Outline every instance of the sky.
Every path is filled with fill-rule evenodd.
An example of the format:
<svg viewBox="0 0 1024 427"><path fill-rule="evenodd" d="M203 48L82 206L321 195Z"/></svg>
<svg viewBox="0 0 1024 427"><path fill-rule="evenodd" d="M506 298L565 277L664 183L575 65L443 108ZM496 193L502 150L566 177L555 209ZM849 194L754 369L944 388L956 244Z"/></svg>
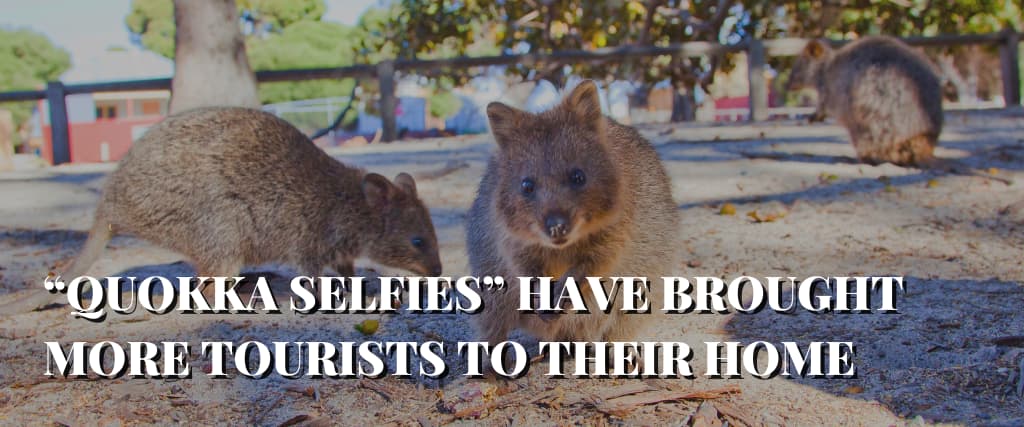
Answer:
<svg viewBox="0 0 1024 427"><path fill-rule="evenodd" d="M71 55L73 64L83 64L100 58L109 46L131 47L131 41L123 20L130 10L131 0L0 0L0 28L28 28L46 35L56 44L66 49ZM352 25L365 10L377 4L380 0L326 0L327 10L324 20L334 21Z"/></svg>

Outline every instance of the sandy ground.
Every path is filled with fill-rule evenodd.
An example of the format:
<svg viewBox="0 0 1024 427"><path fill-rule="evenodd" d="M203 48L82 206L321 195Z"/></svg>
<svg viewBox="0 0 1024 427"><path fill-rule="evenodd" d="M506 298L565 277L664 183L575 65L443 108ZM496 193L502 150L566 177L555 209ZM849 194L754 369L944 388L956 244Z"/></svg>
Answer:
<svg viewBox="0 0 1024 427"><path fill-rule="evenodd" d="M779 314L767 310L751 315L673 315L659 322L655 331L660 339L690 342L695 348L694 369L703 370L702 341L855 341L856 379L709 379L644 381L642 386L675 392L711 390L738 385L739 393L711 401L730 425L899 425L936 422L975 425L1024 425L1024 402L1020 396L1024 335L1022 245L1024 241L1024 184L1009 186L975 177L941 175L889 165L874 167L850 162L853 152L838 127L787 122L750 126L648 126L641 129L655 143L671 175L681 218L679 274L689 276L905 275L908 292L898 300L899 314ZM465 370L453 353L447 357L454 373L444 382L420 379L334 380L232 377L213 380L199 373L191 379L50 380L45 377L44 341L163 340L363 341L353 325L367 318L382 319L374 341L473 340L470 318L465 315L216 315L114 316L99 324L69 318L67 308L58 308L0 319L0 424L112 425L142 423L248 424L269 425L315 420L340 425L397 424L530 425L692 425L700 400L666 401L614 415L601 411L601 395L639 383L629 379L552 379L541 365L503 389L498 406L474 419L456 419L440 405L477 386L456 378ZM38 287L49 268L72 257L83 242L101 184L113 165L89 165L19 171L0 175L0 304L27 287ZM467 274L462 223L492 144L486 135L345 149L332 152L342 160L387 174L433 171L451 160L469 162L469 167L419 184L422 199L430 206L439 235L447 275ZM939 154L1021 181L1024 176L1024 111L950 114ZM191 271L178 255L128 237L120 237L91 271L97 275L188 275ZM746 215L785 213L776 221L759 223ZM736 215L718 215L723 203L734 204Z"/></svg>

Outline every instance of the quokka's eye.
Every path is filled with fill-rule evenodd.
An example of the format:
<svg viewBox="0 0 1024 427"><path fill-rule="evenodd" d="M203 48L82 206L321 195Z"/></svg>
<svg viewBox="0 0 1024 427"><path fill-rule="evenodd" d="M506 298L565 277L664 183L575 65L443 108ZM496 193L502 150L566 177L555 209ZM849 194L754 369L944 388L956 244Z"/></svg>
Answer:
<svg viewBox="0 0 1024 427"><path fill-rule="evenodd" d="M521 183L521 191L523 195L531 195L535 190L535 184L533 180L529 178L524 178Z"/></svg>
<svg viewBox="0 0 1024 427"><path fill-rule="evenodd" d="M419 249L423 249L425 246L425 241L423 238L419 237L414 237L411 239L411 243L415 248Z"/></svg>
<svg viewBox="0 0 1024 427"><path fill-rule="evenodd" d="M580 187L586 183L586 177L583 171L577 168L572 170L569 175L569 181L573 186Z"/></svg>

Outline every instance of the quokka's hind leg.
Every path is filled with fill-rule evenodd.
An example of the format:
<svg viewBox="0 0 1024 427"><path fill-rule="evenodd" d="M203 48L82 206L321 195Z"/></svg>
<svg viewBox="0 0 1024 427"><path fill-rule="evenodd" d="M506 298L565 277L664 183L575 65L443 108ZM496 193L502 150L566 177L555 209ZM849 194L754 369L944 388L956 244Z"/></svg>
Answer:
<svg viewBox="0 0 1024 427"><path fill-rule="evenodd" d="M97 213L97 217L81 251L65 274L59 274L64 281L70 281L85 274L88 270L103 253L113 234L111 224ZM30 290L27 294L0 306L0 315L12 315L30 312L47 305L61 302L63 294L55 295L39 287ZM89 286L86 282L82 291L83 293L89 291Z"/></svg>
<svg viewBox="0 0 1024 427"><path fill-rule="evenodd" d="M908 140L906 144L907 150L912 157L908 159L913 165L926 165L934 160L934 149L936 145L936 138L928 135L919 135Z"/></svg>
<svg viewBox="0 0 1024 427"><path fill-rule="evenodd" d="M232 256L228 256L217 260L195 261L196 273L196 277L205 277L209 278L218 277L235 277L239 275L243 265L241 259ZM202 287L202 295L212 302L214 294L215 287L212 280L197 284ZM229 283L228 286L233 286L233 283Z"/></svg>
<svg viewBox="0 0 1024 427"><path fill-rule="evenodd" d="M65 278L72 279L84 275L102 254L112 237L113 233L112 225L107 221L101 218L97 218L89 234L89 236L82 250L68 269Z"/></svg>
<svg viewBox="0 0 1024 427"><path fill-rule="evenodd" d="M851 132L851 142L855 150L857 158L860 162L868 165L875 166L887 162L889 160L877 142L871 140L865 136L860 136L856 135Z"/></svg>
<svg viewBox="0 0 1024 427"><path fill-rule="evenodd" d="M925 167L931 164L934 160L934 154L935 138L924 135L919 135L895 144L889 151L887 158L892 163L899 166L910 167Z"/></svg>

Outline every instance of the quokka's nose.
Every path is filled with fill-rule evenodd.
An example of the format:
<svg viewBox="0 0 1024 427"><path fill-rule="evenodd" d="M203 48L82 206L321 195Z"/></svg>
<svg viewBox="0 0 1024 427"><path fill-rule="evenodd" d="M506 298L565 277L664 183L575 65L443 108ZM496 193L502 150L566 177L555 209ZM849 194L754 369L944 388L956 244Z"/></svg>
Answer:
<svg viewBox="0 0 1024 427"><path fill-rule="evenodd" d="M554 213L545 217L544 223L546 231L551 238L558 238L565 237L569 231L569 222L565 215L560 213Z"/></svg>

